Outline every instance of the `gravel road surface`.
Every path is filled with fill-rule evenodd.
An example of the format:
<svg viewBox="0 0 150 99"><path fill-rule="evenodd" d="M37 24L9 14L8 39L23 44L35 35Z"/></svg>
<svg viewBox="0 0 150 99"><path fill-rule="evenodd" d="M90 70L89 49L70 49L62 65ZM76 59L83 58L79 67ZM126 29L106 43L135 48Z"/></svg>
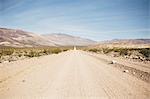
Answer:
<svg viewBox="0 0 150 99"><path fill-rule="evenodd" d="M105 63L101 60L93 57L87 52L82 51L78 50L71 50L69 51L60 53L60 54L44 56L37 58L28 59L15 61L16 62L4 63L0 63L0 99L150 99L150 84L130 75L119 70Z"/></svg>

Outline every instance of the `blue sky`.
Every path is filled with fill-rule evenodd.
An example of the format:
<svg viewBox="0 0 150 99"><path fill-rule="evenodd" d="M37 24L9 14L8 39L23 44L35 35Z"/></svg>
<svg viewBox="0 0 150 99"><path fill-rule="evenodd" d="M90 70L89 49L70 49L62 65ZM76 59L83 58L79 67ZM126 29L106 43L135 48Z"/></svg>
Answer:
<svg viewBox="0 0 150 99"><path fill-rule="evenodd" d="M13 28L17 29L21 29L32 32L41 34L52 33L64 33L83 37L88 38L99 41L104 40L117 39L144 38L150 38L150 0L0 0L0 27Z"/></svg>

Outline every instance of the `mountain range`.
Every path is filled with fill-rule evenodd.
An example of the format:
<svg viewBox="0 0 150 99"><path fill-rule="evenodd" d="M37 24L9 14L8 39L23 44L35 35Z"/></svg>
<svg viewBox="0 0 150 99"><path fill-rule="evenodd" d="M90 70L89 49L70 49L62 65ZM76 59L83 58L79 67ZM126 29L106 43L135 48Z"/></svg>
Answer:
<svg viewBox="0 0 150 99"><path fill-rule="evenodd" d="M0 46L4 46L19 47L33 47L50 46L85 46L90 45L96 43L95 41L88 39L83 38L70 35L66 34L57 33L49 34L40 35L35 33L28 32L21 30L16 29L0 28Z"/></svg>
<svg viewBox="0 0 150 99"><path fill-rule="evenodd" d="M150 44L150 39L115 39L113 40L106 41L100 42L106 44L108 43L111 44Z"/></svg>
<svg viewBox="0 0 150 99"><path fill-rule="evenodd" d="M0 46L4 46L19 47L44 47L53 46L57 47L62 46L87 46L91 45L98 46L102 46L110 47L108 46L123 47L133 47L131 46L139 47L144 45L145 46L146 44L146 48L148 46L150 46L150 39L117 39L105 41L97 42L92 40L79 37L66 34L58 33L45 34L41 35L36 33L29 32L17 29L0 28Z"/></svg>
<svg viewBox="0 0 150 99"><path fill-rule="evenodd" d="M150 48L150 39L113 39L115 40L111 40L99 42L95 45L92 46L103 48L102 47L112 48L114 47L123 48Z"/></svg>

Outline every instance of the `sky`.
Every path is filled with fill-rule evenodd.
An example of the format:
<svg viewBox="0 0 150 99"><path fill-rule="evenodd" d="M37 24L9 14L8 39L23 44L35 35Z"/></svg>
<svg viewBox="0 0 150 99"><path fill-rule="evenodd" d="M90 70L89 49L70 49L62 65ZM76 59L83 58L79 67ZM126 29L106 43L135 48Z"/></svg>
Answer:
<svg viewBox="0 0 150 99"><path fill-rule="evenodd" d="M0 27L7 28L17 29L21 29L35 33L40 34L59 33L63 33L82 37L87 38L98 41L108 40L115 39L127 39L146 38L150 38L150 0L0 0Z"/></svg>

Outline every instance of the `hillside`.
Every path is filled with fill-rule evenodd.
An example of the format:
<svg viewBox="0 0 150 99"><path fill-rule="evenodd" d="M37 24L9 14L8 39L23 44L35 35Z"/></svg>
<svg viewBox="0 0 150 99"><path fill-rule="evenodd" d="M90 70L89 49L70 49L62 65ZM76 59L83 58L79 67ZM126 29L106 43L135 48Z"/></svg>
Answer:
<svg viewBox="0 0 150 99"><path fill-rule="evenodd" d="M2 46L6 46L21 47L26 47L41 46L55 46L55 44L54 44L49 41L45 40L45 38L39 35L31 33L32 32L27 32L25 31L12 29L0 28L0 45Z"/></svg>
<svg viewBox="0 0 150 99"><path fill-rule="evenodd" d="M112 40L99 42L95 45L93 46L98 47L111 47L109 48L115 47L119 47L123 48L121 47L126 48L146 48L150 47L150 39L116 39Z"/></svg>
<svg viewBox="0 0 150 99"><path fill-rule="evenodd" d="M4 46L19 47L32 47L49 46L72 46L77 45L82 46L80 45L84 46L94 43L94 41L82 38L69 35L63 34L56 34L40 35L36 34L29 32L28 32L21 30L14 29L0 28L0 46Z"/></svg>
<svg viewBox="0 0 150 99"><path fill-rule="evenodd" d="M104 42L105 43L119 44L150 44L150 39L115 39L113 40L112 40Z"/></svg>
<svg viewBox="0 0 150 99"><path fill-rule="evenodd" d="M64 46L73 45L81 46L88 45L96 43L97 42L88 39L84 39L79 37L73 36L66 34L61 34L57 33L59 34L47 34L43 36L46 37L50 42L54 42L56 44Z"/></svg>

